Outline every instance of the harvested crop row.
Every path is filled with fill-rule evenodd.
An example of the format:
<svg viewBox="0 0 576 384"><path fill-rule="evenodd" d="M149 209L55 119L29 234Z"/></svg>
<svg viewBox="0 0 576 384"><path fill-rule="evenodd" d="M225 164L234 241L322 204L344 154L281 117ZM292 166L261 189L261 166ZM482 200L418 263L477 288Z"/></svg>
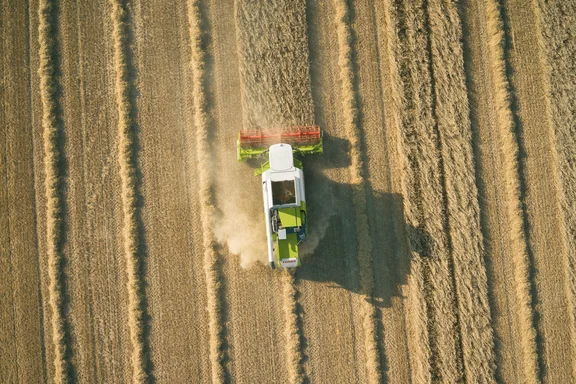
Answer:
<svg viewBox="0 0 576 384"><path fill-rule="evenodd" d="M305 381L305 376L302 367L303 356L300 343L301 335L300 324L297 305L297 290L295 286L295 279L294 274L287 271L283 271L283 287L284 309L286 320L286 333L288 369L290 383L301 383Z"/></svg>
<svg viewBox="0 0 576 384"><path fill-rule="evenodd" d="M509 92L503 48L504 34L500 11L497 3L491 0L484 3L473 3L464 8L465 22L468 67L472 113L477 134L478 165L480 177L486 181L483 194L486 219L487 251L493 266L493 284L495 313L503 312L501 316L494 316L495 333L501 342L498 354L499 363L498 370L499 377L510 380L518 375L517 370L521 371L525 382L538 382L538 369L536 347L536 334L533 322L529 276L530 262L528 256L521 203L519 163L517 159L519 150L511 108L511 98ZM513 278L510 282L508 269ZM511 267L506 267L511 260ZM500 307L507 308L501 312ZM506 302L498 305L498 301Z"/></svg>
<svg viewBox="0 0 576 384"><path fill-rule="evenodd" d="M427 52L429 43L426 33L426 17L422 3L396 4L394 9L399 33L394 51L395 65L403 83L394 88L404 91L397 99L399 111L405 111L401 114L402 122L393 126L398 132L402 170L401 182L405 203L407 231L412 254L412 270L421 273L409 279L409 297L420 297L419 301L411 299L409 311L419 316L408 320L412 325L413 343L413 366L419 368L412 373L415 380L428 380L432 377L438 377L449 382L459 381L462 377L462 362L459 353L458 327L449 246L446 234L446 221L443 208L446 204L443 193L441 158L438 147L438 135L433 113L435 107L431 77L429 57L420 53Z"/></svg>
<svg viewBox="0 0 576 384"><path fill-rule="evenodd" d="M477 188L475 182L475 169L471 143L471 137L467 93L465 82L462 45L462 29L456 4L433 0L428 3L432 59L432 68L436 97L435 114L437 121L443 161L444 178L452 258L457 292L463 358L466 379L476 381L490 381L494 379L495 369L495 357L488 294L487 279L483 256L483 247L480 223Z"/></svg>
<svg viewBox="0 0 576 384"><path fill-rule="evenodd" d="M120 170L123 222L124 252L126 263L128 302L128 319L132 349L131 353L132 375L133 382L144 382L148 377L143 326L144 317L142 297L143 293L141 271L139 226L138 217L138 192L136 176L137 166L135 158L134 124L132 111L134 107L131 97L132 86L130 73L130 49L129 42L130 26L128 20L129 15L123 0L111 0L114 44L114 66L116 74L116 99L118 111L118 158Z"/></svg>
<svg viewBox="0 0 576 384"><path fill-rule="evenodd" d="M562 234L568 247L567 257L565 266L567 273L567 290L570 306L572 340L576 340L576 157L576 127L573 121L576 111L576 101L573 96L576 89L576 43L573 38L566 38L576 36L576 4L568 2L553 2L540 0L542 30L545 42L550 80L550 91L553 125L555 129L556 146L558 154L560 177L563 186L561 200L566 229ZM576 343L572 343L572 363L573 377L576 377Z"/></svg>
<svg viewBox="0 0 576 384"><path fill-rule="evenodd" d="M352 32L350 24L350 11L346 2L342 0L335 0L337 37L338 35L340 78L342 86L342 100L344 124L351 147L350 181L352 185L353 200L356 219L355 223L358 239L357 256L360 268L360 282L362 294L368 299L373 296L374 284L372 270L372 242L370 238L366 213L367 206L366 197L366 187L364 179L364 167L362 155L362 134L359 124L358 108L355 84L352 39ZM376 332L377 327L376 308L366 299L363 303L363 323L365 335L365 347L368 377L370 382L377 383L381 381L380 356Z"/></svg>
<svg viewBox="0 0 576 384"><path fill-rule="evenodd" d="M56 77L57 27L56 28L57 7L52 0L39 0L39 24L40 96L42 104L42 126L43 130L46 204L46 229L49 287L48 286L52 339L54 350L54 379L56 383L63 383L68 382L68 370L69 364L67 354L65 319L63 313L63 272L61 267L63 260L62 248L63 234L63 225L62 221L63 209L61 162L62 155L60 142L61 138L60 108L58 99L59 87Z"/></svg>
<svg viewBox="0 0 576 384"><path fill-rule="evenodd" d="M190 28L192 76L192 95L194 110L194 120L197 136L197 159L199 179L199 198L202 210L201 217L201 224L203 233L204 257L204 266L206 277L207 305L209 324L209 348L212 376L212 382L221 383L225 381L225 371L223 359L223 327L221 314L220 285L220 272L217 254L215 250L216 243L211 225L211 219L214 215L213 189L213 176L211 172L211 168L206 166L206 157L211 151L208 135L209 131L208 116L206 112L205 77L205 58L202 23L201 0L190 0L188 4L189 24Z"/></svg>
<svg viewBox="0 0 576 384"><path fill-rule="evenodd" d="M235 15L237 27L238 49L240 60L240 72L243 91L242 95L244 122L245 129L275 129L293 125L309 125L314 123L314 108L310 88L310 82L305 7L305 0L268 2L265 7L261 2L254 0L240 0L235 5Z"/></svg>

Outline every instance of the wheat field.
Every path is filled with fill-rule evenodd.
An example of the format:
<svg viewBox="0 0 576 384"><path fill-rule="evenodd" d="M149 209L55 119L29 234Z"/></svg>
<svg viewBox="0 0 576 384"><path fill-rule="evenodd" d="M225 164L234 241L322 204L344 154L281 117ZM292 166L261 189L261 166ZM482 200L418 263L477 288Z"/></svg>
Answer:
<svg viewBox="0 0 576 384"><path fill-rule="evenodd" d="M98 0L75 3L55 0L6 0L0 3L0 50L2 58L0 92L0 383L497 383L576 383L576 88L576 3L559 0L364 0L254 0ZM254 164L236 162L236 138L240 129L281 129L286 126L314 124L323 127L325 153L304 159L311 239L302 247L302 265L293 271L270 270L267 261L260 181L253 174Z"/></svg>

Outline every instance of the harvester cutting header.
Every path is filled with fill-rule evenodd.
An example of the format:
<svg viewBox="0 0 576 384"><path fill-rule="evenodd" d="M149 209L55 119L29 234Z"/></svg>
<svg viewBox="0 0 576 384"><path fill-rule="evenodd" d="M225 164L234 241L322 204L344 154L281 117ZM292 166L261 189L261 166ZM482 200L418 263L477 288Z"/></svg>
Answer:
<svg viewBox="0 0 576 384"><path fill-rule="evenodd" d="M294 157L300 155L319 154L323 153L322 133L319 126L298 126L284 129L280 132L240 131L237 146L237 156L239 161L249 158L260 158L267 156L268 160L259 168L255 170L255 175L261 175L267 239L268 259L272 269L277 265L286 268L292 268L300 265L298 245L307 239L307 217L302 162Z"/></svg>

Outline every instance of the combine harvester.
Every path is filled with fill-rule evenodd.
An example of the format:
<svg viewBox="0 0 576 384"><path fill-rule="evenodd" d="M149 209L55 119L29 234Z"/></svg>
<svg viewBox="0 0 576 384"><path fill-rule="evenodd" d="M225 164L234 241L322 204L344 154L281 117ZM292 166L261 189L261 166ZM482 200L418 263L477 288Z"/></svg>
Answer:
<svg viewBox="0 0 576 384"><path fill-rule="evenodd" d="M292 268L300 265L298 245L307 238L307 217L302 162L294 157L298 155L319 154L323 153L322 133L319 126L300 126L287 128L278 133L265 133L258 131L240 131L237 146L237 156L239 161L250 158L259 158L267 156L268 160L258 169L253 173L257 176L261 174L265 217L266 223L268 257L271 269L278 265L284 268Z"/></svg>

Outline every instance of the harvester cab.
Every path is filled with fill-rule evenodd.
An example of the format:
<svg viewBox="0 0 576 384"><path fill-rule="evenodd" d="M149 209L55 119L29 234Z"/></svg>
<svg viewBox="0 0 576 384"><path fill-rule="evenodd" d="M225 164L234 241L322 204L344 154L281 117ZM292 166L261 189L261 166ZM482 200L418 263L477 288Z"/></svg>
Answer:
<svg viewBox="0 0 576 384"><path fill-rule="evenodd" d="M268 157L260 168L255 170L255 175L260 175L262 179L262 188L267 239L268 259L272 269L277 265L284 268L292 268L300 265L300 259L298 249L300 243L306 240L308 227L302 162L294 156L313 154L319 154L323 152L322 134L319 126L287 127L279 133L265 133L258 131L240 131L237 145L237 156L239 161L250 158Z"/></svg>

